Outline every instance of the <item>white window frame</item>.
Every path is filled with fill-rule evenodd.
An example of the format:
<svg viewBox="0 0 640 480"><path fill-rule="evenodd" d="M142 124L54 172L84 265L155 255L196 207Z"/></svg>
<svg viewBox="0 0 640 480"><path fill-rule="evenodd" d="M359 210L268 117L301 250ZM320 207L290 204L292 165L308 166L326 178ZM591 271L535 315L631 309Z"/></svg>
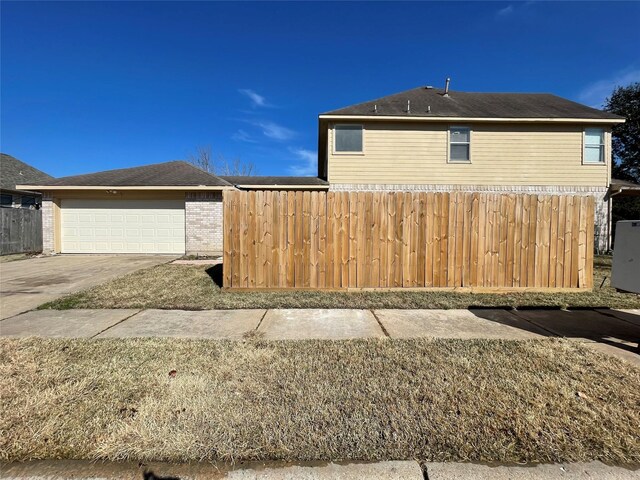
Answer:
<svg viewBox="0 0 640 480"><path fill-rule="evenodd" d="M607 158L608 154L607 149L607 129L600 127L587 127L583 129L582 136L582 165L598 165L602 166L607 164ZM601 160L596 162L586 160L586 151L587 145L586 140L587 130L600 130L602 133L601 138L601 142L599 146L601 150ZM588 144L591 146L595 146L595 144Z"/></svg>
<svg viewBox="0 0 640 480"><path fill-rule="evenodd" d="M472 144L473 130L471 126L467 125L450 125L447 130L447 163L454 164L472 164ZM467 129L469 132L469 142L453 142L456 144L464 145L468 144L469 150L469 156L468 160L455 160L451 159L451 129Z"/></svg>
<svg viewBox="0 0 640 480"><path fill-rule="evenodd" d="M353 124L348 123L344 124L334 124L332 128L333 132L332 139L332 151L333 155L364 155L365 151L365 128L363 124ZM338 127L360 127L362 132L362 151L336 151L336 134Z"/></svg>

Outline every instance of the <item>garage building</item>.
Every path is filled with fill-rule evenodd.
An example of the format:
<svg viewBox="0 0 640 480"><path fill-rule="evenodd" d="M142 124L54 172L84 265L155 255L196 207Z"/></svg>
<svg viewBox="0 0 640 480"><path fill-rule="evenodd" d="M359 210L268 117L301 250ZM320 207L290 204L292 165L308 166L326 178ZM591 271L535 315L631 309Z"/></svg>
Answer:
<svg viewBox="0 0 640 480"><path fill-rule="evenodd" d="M234 187L228 182L183 160L143 166L53 179L45 185L32 185L33 190L42 191L43 235L43 253L134 253L219 255L222 251L222 191Z"/></svg>
<svg viewBox="0 0 640 480"><path fill-rule="evenodd" d="M43 252L73 254L156 254L221 255L223 248L223 192L230 189L285 190L326 190L330 187L325 180L313 177L215 176L183 160L52 179L43 184L19 186L42 193Z"/></svg>

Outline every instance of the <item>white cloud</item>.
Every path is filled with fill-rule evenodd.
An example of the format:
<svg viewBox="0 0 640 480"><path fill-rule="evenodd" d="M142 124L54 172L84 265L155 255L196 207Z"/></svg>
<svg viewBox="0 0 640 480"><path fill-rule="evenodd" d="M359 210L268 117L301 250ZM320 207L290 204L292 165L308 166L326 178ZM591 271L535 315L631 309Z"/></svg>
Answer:
<svg viewBox="0 0 640 480"><path fill-rule="evenodd" d="M256 126L261 128L264 135L269 138L281 141L288 140L295 136L295 132L283 126L271 121L260 121L256 122L251 122Z"/></svg>
<svg viewBox="0 0 640 480"><path fill-rule="evenodd" d="M530 8L536 3L532 0L528 0L523 2L518 2L514 4L510 4L496 11L495 16L498 19L506 18L515 15L520 14L521 17L523 13L524 14L531 14Z"/></svg>
<svg viewBox="0 0 640 480"><path fill-rule="evenodd" d="M291 148L290 150L298 159L300 163L289 166L289 173L295 176L317 176L317 153L306 149L298 148Z"/></svg>
<svg viewBox="0 0 640 480"><path fill-rule="evenodd" d="M640 81L640 69L630 67L614 74L607 78L593 82L582 89L578 96L579 101L595 108L601 108L606 98L610 96L616 86L625 86L631 83Z"/></svg>
<svg viewBox="0 0 640 480"><path fill-rule="evenodd" d="M236 141L244 142L249 143L256 143L256 142L250 134L245 131L241 129L238 130L233 134L231 138Z"/></svg>
<svg viewBox="0 0 640 480"><path fill-rule="evenodd" d="M509 15L513 13L514 9L513 5L509 5L499 10L495 14L499 17L504 17Z"/></svg>
<svg viewBox="0 0 640 480"><path fill-rule="evenodd" d="M248 97L252 101L252 106L257 107L264 107L268 106L266 100L264 96L260 95L253 90L249 89L239 89L238 91L242 94Z"/></svg>

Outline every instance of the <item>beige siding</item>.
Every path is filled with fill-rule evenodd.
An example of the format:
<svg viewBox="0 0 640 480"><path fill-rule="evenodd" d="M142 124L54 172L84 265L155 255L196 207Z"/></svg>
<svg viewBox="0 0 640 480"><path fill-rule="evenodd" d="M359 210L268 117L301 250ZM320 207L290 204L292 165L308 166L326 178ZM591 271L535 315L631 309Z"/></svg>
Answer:
<svg viewBox="0 0 640 480"><path fill-rule="evenodd" d="M333 150L333 131L330 125L328 140L328 181L333 184L451 184L474 185L544 185L607 186L609 182L610 144L610 134L605 135L606 161L604 165L582 165L583 127L578 125L471 124L471 164L453 164L447 162L448 142L448 125L429 123L376 123L364 123L364 154L336 154Z"/></svg>

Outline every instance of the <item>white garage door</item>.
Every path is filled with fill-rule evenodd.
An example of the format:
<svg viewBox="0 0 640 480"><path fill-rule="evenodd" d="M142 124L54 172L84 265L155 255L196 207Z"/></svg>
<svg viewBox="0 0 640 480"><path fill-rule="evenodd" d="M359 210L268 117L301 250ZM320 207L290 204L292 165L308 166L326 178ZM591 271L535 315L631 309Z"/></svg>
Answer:
<svg viewBox="0 0 640 480"><path fill-rule="evenodd" d="M61 205L61 253L168 253L183 254L185 250L185 209L184 200L97 200L63 199Z"/></svg>

